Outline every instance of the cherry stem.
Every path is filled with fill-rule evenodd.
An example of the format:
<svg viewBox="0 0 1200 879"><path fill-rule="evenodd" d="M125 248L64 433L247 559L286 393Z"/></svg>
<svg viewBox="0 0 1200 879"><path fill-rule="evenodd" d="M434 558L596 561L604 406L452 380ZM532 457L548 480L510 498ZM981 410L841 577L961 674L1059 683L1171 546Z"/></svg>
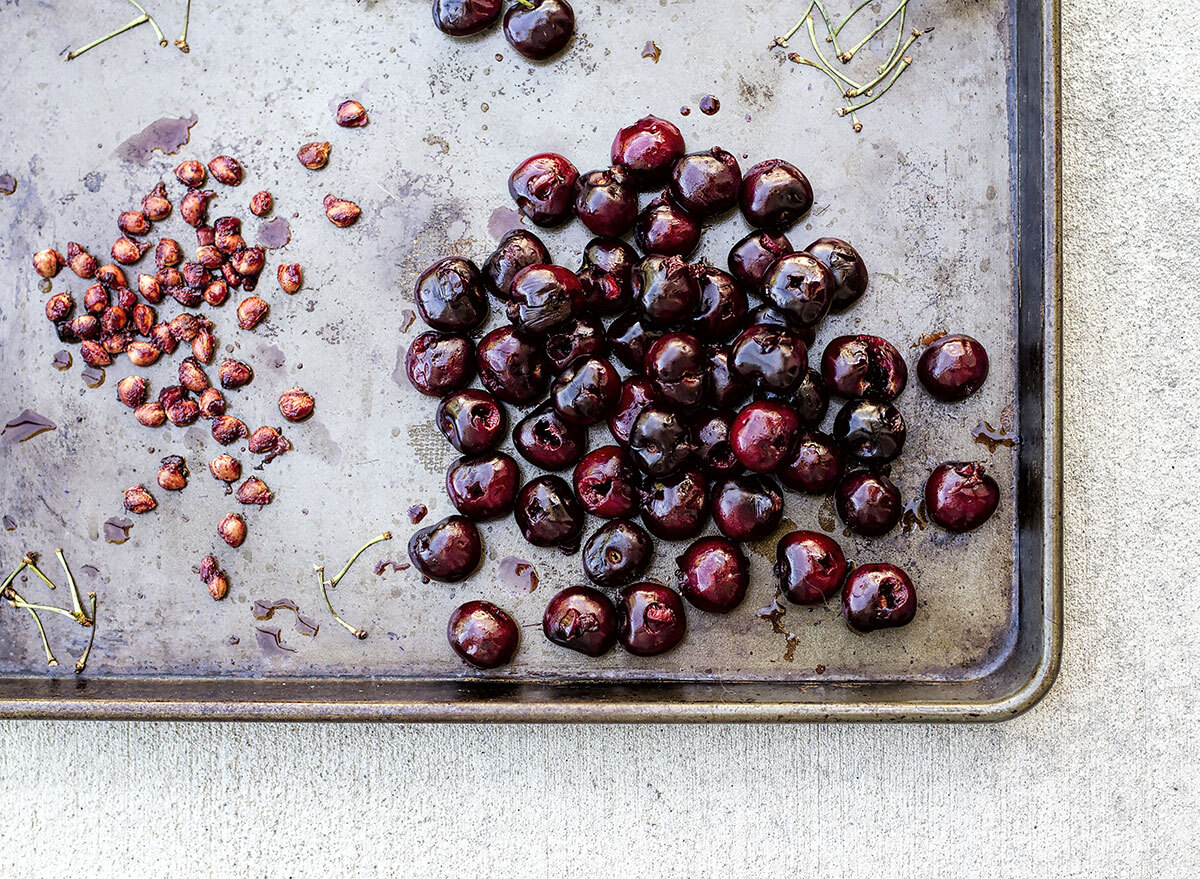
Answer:
<svg viewBox="0 0 1200 879"><path fill-rule="evenodd" d="M821 0L813 0L814 4L820 12L824 21L826 27L829 32L826 41L832 43L836 56L841 57L842 53L838 44L837 39L836 32L833 28L829 15ZM814 35L814 47L816 43Z"/></svg>
<svg viewBox="0 0 1200 879"><path fill-rule="evenodd" d="M328 596L327 589L327 583L324 576L324 566L319 565L315 565L314 569L318 575L320 590L327 607L334 619L358 639L361 640L366 638L367 634L365 630L354 627L341 618L334 609Z"/></svg>
<svg viewBox="0 0 1200 879"><path fill-rule="evenodd" d="M391 531L385 531L367 542L356 551L338 574L328 581L329 586L336 588L339 583L353 564L365 550L379 542L392 539Z"/></svg>
<svg viewBox="0 0 1200 879"><path fill-rule="evenodd" d="M902 53L900 49L904 34L906 11L906 6L901 10L896 41L892 51L885 63L877 68L877 72L882 74L892 67Z"/></svg>
<svg viewBox="0 0 1200 879"><path fill-rule="evenodd" d="M46 583L51 590L56 590L56 585L45 576L36 565L37 555L28 551L23 558L24 565L29 568L42 580Z"/></svg>
<svg viewBox="0 0 1200 879"><path fill-rule="evenodd" d="M22 559L21 563L17 567L4 581L0 586L0 595L7 591L10 585L15 579L24 569L27 565L26 559Z"/></svg>
<svg viewBox="0 0 1200 879"><path fill-rule="evenodd" d="M839 109L838 115L843 116L865 107L882 97L892 86L900 76L911 64L913 59L909 56L904 56L901 61L892 77L881 90L866 100L858 104Z"/></svg>
<svg viewBox="0 0 1200 879"><path fill-rule="evenodd" d="M908 0L901 0L899 6L856 45L847 51L839 54L840 60L844 63L848 63L858 51L860 51L864 46L887 26L897 14L904 10L907 4Z"/></svg>
<svg viewBox="0 0 1200 879"><path fill-rule="evenodd" d="M145 23L150 20L149 15L145 13L110 33L91 42L76 50L69 52L66 56L65 61L71 61L93 48L133 28Z"/></svg>
<svg viewBox="0 0 1200 879"><path fill-rule="evenodd" d="M836 36L844 27L853 18L863 9L872 3L876 2L876 0L864 0L854 9L838 24L836 28L832 29L832 35Z"/></svg>
<svg viewBox="0 0 1200 879"><path fill-rule="evenodd" d="M854 88L858 88L859 84L834 69L823 55L816 40L814 25L811 16L807 21L807 28L811 43L820 63L827 74L836 80L841 80L845 85L840 87L845 94L845 87Z"/></svg>
<svg viewBox="0 0 1200 879"><path fill-rule="evenodd" d="M885 79L899 60L899 58L895 58L888 63L878 76L860 88L851 90L846 93L846 96L852 98L862 95L871 96L872 90L878 84ZM901 50L901 55L906 52L911 45L920 35L919 31L914 30Z"/></svg>
<svg viewBox="0 0 1200 879"><path fill-rule="evenodd" d="M779 47L784 48L788 48L788 40L792 37L802 28L812 9L815 4L815 0L811 0L803 14L794 26L783 36L774 39L770 48Z"/></svg>
<svg viewBox="0 0 1200 879"><path fill-rule="evenodd" d="M190 19L190 12L191 0L187 0L185 11L185 19L181 36L175 41L175 45L184 53L188 53L190 48L187 42L187 36Z"/></svg>
<svg viewBox="0 0 1200 879"><path fill-rule="evenodd" d="M28 602L24 599L10 586L3 596L15 607L52 612L66 616L78 622L79 621L71 611L59 607Z"/></svg>
<svg viewBox="0 0 1200 879"><path fill-rule="evenodd" d="M136 0L128 0L132 5L145 15L155 32L158 38L160 46L164 47L168 45L168 41L155 20Z"/></svg>
<svg viewBox="0 0 1200 879"><path fill-rule="evenodd" d="M89 639L84 652L76 664L73 672L78 675L84 671L95 639L96 627L94 624L97 617L97 597L95 592L89 592L88 595L90 599L91 617L93 622Z"/></svg>
<svg viewBox="0 0 1200 879"><path fill-rule="evenodd" d="M520 4L526 8L531 9L535 8L534 4L529 0L515 0Z"/></svg>
<svg viewBox="0 0 1200 879"><path fill-rule="evenodd" d="M51 650L45 630L40 618L36 611L37 605L29 605L11 586L6 583L2 594L16 607L24 607L33 616L41 638L46 654L48 666L56 666L58 663ZM56 608L46 608L52 610L61 610Z"/></svg>
<svg viewBox="0 0 1200 879"><path fill-rule="evenodd" d="M88 618L84 615L82 605L79 594L78 588L71 571L65 559L63 548L56 548L55 553L59 560L66 574L71 593L73 608L76 615L81 621ZM94 622L94 614L92 618Z"/></svg>

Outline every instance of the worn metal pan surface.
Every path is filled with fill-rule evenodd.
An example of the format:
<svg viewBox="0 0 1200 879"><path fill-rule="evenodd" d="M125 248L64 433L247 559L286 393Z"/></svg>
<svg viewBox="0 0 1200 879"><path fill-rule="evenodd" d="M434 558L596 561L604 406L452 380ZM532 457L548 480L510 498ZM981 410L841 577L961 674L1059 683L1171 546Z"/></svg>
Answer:
<svg viewBox="0 0 1200 879"><path fill-rule="evenodd" d="M0 608L0 716L51 717L620 721L1004 719L1032 705L1053 681L1061 641L1057 61L1057 4L1033 0L914 3L910 23L936 27L913 49L916 62L888 95L863 113L862 135L834 115L835 96L825 81L765 48L790 15L747 2L682 2L634 12L625 4L579 4L580 36L560 61L534 67L518 59L497 33L455 43L432 29L424 4L365 4L336 13L308 0L265 4L261 28L227 32L218 2L185 56L125 37L73 62L20 66L2 85L7 168L18 188L0 199L0 265L8 282L0 298L0 417L33 408L58 426L26 442L0 445L0 495L9 530L0 531L0 567L11 570L23 551L64 547L85 587L100 593L100 625L88 674L48 669L27 618ZM648 111L679 121L693 149L720 144L749 162L777 155L796 161L815 183L817 206L790 238L798 247L826 233L854 241L873 273L862 304L822 325L816 348L843 331L873 331L894 340L915 363L920 336L936 330L970 332L989 347L993 374L979 395L952 407L936 404L914 383L899 401L910 425L909 449L892 473L907 498L916 497L930 466L947 459L987 460L1005 492L1000 512L980 531L960 537L921 527L867 542L844 534L827 502L789 495L786 517L798 527L832 530L854 561L893 560L912 573L921 598L918 619L907 628L860 637L841 625L837 607L790 608L775 624L758 613L772 600L773 541L754 546L752 595L730 616L691 615L686 642L665 656L640 660L618 650L597 661L555 648L529 627L515 664L485 676L467 669L447 650L443 627L451 609L467 598L488 597L533 627L553 590L580 579L578 558L530 551L509 521L483 526L488 553L480 573L456 587L421 583L412 571L371 572L380 559L402 560L411 504L426 503L431 520L450 512L440 482L452 453L429 425L433 406L400 378L397 359L420 327L406 325L414 276L433 259L455 251L481 260L505 219L507 170L533 151L561 150L583 169L604 165L612 132ZM242 213L253 191L271 188L292 240L270 260L303 262L307 286L292 298L267 285L272 315L254 333L233 329L229 305L215 312L222 349L253 364L257 379L235 396L235 412L252 425L278 422L273 403L281 389L300 383L318 398L317 416L287 431L297 447L262 470L278 499L249 516L250 537L240 551L220 553L234 583L227 601L212 603L191 569L216 543L214 524L232 505L203 471L216 448L203 427L142 429L113 398L118 366L99 389L86 388L79 371L50 368L59 344L41 312L45 296L28 264L32 251L76 239L103 253L116 234L113 219L186 155L204 159L224 151L242 158L250 177L238 190L222 190L215 210ZM152 479L164 454L188 456L193 484L136 521L126 543L107 543L103 522L120 511L121 488ZM86 4L5 8L0 26L16 56L37 59L65 39L62 22L93 22ZM324 615L311 564L337 565L366 537L388 527L399 539L374 549L335 592L337 607L372 635L357 642ZM315 639L300 635L287 615L274 619L292 653L266 656L257 643L252 602L287 597L322 624ZM176 156L147 151L138 133L159 118L196 115L190 141ZM320 198L330 190L360 202L365 218L350 230L333 229L321 215ZM332 126L331 106L344 96L360 97L372 113L369 127L345 132ZM718 265L745 227L734 217L707 232L701 254ZM330 167L307 173L292 158L299 144L317 138L335 142ZM541 583L531 594L512 587L499 571L507 556L532 561ZM577 225L545 236L558 260L574 266L587 235ZM1019 436L1019 445L988 450L971 436L982 420ZM47 624L62 653L77 656L85 635L57 617ZM677 547L662 545L652 574L668 577ZM153 388L170 383L174 362L149 370ZM695 111L706 93L722 102L713 117ZM81 295L81 284L66 272L52 286ZM176 220L161 231L184 240L191 231ZM658 62L641 56L648 39L663 49Z"/></svg>

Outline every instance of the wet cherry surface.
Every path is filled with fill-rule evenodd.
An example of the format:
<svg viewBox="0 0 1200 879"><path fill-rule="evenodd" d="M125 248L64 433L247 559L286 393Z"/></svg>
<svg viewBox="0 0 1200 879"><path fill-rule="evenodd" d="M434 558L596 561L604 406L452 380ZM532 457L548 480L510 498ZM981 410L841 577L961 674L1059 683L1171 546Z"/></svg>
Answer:
<svg viewBox="0 0 1200 879"><path fill-rule="evenodd" d="M591 581L602 587L621 587L641 578L649 565L653 552L653 542L646 530L636 523L625 519L617 519L605 524L589 537L583 549L583 570Z"/></svg>
<svg viewBox="0 0 1200 879"><path fill-rule="evenodd" d="M454 652L471 665L481 669L491 669L510 663L519 644L520 634L519 626L507 612L487 601L475 600L461 605L451 615L447 631L448 640Z"/></svg>
<svg viewBox="0 0 1200 879"><path fill-rule="evenodd" d="M712 494L712 514L715 525L730 539L741 542L763 539L773 533L781 522L784 502L779 486L770 477L755 473L724 478L714 486Z"/></svg>
<svg viewBox="0 0 1200 879"><path fill-rule="evenodd" d="M544 475L530 481L519 492L516 503L515 514L516 523L525 539L535 546L555 546L569 548L577 544L584 520L584 514L568 483L560 477L553 475Z"/></svg>
<svg viewBox="0 0 1200 879"><path fill-rule="evenodd" d="M935 398L947 402L954 402L964 399L977 391L988 377L989 359L983 345L972 337L961 334L944 336L927 347L918 361L917 374L922 384Z"/></svg>
<svg viewBox="0 0 1200 879"><path fill-rule="evenodd" d="M900 492L892 481L885 475L864 471L847 474L838 485L835 496L835 505L839 516L851 531L866 536L879 536L893 529L902 516L902 505Z"/></svg>
<svg viewBox="0 0 1200 879"><path fill-rule="evenodd" d="M592 587L577 585L562 590L552 597L545 610L542 623L543 633L551 642L593 657L607 653L617 642L618 618L616 609L607 595Z"/></svg>
<svg viewBox="0 0 1200 879"><path fill-rule="evenodd" d="M458 512L474 520L479 521L508 515L512 511L520 481L520 470L515 460L504 453L493 453L488 455L460 458L449 468L446 478L446 490L449 498Z"/></svg>
<svg viewBox="0 0 1200 879"><path fill-rule="evenodd" d="M827 344L821 359L821 375L830 392L849 399L865 399L877 402L892 401L902 393L907 383L908 370L902 355L889 341L877 336L860 334L838 336Z"/></svg>
<svg viewBox="0 0 1200 879"><path fill-rule="evenodd" d="M454 448L466 455L477 455L495 448L503 439L507 432L507 416L503 406L491 395L484 391L469 389L446 395L439 404L435 414L435 422L441 432Z"/></svg>
<svg viewBox="0 0 1200 879"><path fill-rule="evenodd" d="M649 656L661 654L676 646L683 638L686 632L686 619L683 604L678 593L664 586L654 583L639 583L627 587L620 592L618 605L619 619L619 638L625 649L636 655Z"/></svg>
<svg viewBox="0 0 1200 879"><path fill-rule="evenodd" d="M789 533L779 541L776 552L775 572L780 589L789 601L798 604L817 604L832 598L840 592L848 567L844 554L834 539L819 532L801 530Z"/></svg>
<svg viewBox="0 0 1200 879"><path fill-rule="evenodd" d="M586 455L574 469L573 480L576 495L584 509L591 514L605 518L625 517L636 513L639 504L638 487L639 478L633 460L625 449L616 445L608 445L596 449Z"/></svg>
<svg viewBox="0 0 1200 879"><path fill-rule="evenodd" d="M930 519L945 529L957 533L973 530L988 520L995 511L999 502L999 486L980 463L973 462L944 463L934 468L925 485L924 494L926 509Z"/></svg>
<svg viewBox="0 0 1200 879"><path fill-rule="evenodd" d="M461 515L453 515L415 532L410 539L407 552L413 564L425 577L445 582L455 582L465 579L477 569L482 555L482 542L477 528L471 520Z"/></svg>
<svg viewBox="0 0 1200 879"><path fill-rule="evenodd" d="M529 462L545 470L556 471L575 465L585 453L587 442L586 432L582 427L565 421L550 404L546 403L521 420L514 429L513 440L517 451Z"/></svg>
<svg viewBox="0 0 1200 879"><path fill-rule="evenodd" d="M916 611L916 594L913 584L904 571L892 564L867 564L856 568L846 580L842 595L843 614L848 625L855 630L866 632L886 628L903 626L912 621Z"/></svg>
<svg viewBox="0 0 1200 879"><path fill-rule="evenodd" d="M706 537L695 541L676 561L676 584L683 597L700 610L715 613L727 613L737 607L745 597L749 584L749 562L739 546L731 539L720 537Z"/></svg>

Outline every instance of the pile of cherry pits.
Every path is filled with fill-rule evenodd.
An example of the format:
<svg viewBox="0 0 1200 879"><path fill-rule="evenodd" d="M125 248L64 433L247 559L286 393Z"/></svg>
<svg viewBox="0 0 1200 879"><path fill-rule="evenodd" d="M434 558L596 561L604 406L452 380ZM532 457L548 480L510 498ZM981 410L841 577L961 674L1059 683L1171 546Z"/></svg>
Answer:
<svg viewBox="0 0 1200 879"><path fill-rule="evenodd" d="M458 513L415 532L407 547L413 565L425 578L454 583L472 575L482 559L478 522L512 514L526 542L573 552L579 548L587 512L608 521L583 542L583 570L594 586L574 585L555 594L544 611L543 632L551 642L593 657L618 643L635 655L657 655L679 644L686 631L685 599L701 612L728 613L740 604L748 589L749 565L740 545L775 535L783 516L783 488L814 495L833 493L838 514L849 530L864 537L887 534L902 518L901 494L886 472L905 446L906 424L895 402L907 385L908 367L895 345L875 335L843 335L826 345L818 369L808 366L808 348L823 317L854 305L868 287L866 265L849 242L824 237L797 251L785 234L814 203L810 183L797 167L780 159L763 160L743 174L735 157L721 148L688 154L678 127L650 115L616 134L609 168L582 174L563 156L544 152L522 162L511 174L508 187L521 212L537 226L556 226L576 215L593 234L577 272L554 264L541 239L523 228L508 232L481 268L466 258L450 256L427 268L414 285L417 310L430 329L413 340L405 362L411 382L425 395L437 397L436 426L461 456L448 469L445 488ZM793 604L822 603L840 594L847 625L859 632L906 625L917 611L915 585L901 568L882 562L851 567L834 539L823 533L798 529L778 540L775 571L780 591ZM952 533L981 526L998 506L999 486L977 462L947 462L933 469L924 491L929 519ZM470 601L453 611L448 630L450 645L469 664L489 669L511 661L520 629L509 613L487 601ZM988 357L982 344L967 335L946 335L926 347L916 371L929 394L947 403L967 398L987 379ZM684 259L699 243L703 224L738 208L754 230L729 252L728 271ZM678 557L674 588L643 580L656 538L695 541ZM506 405L530 410L512 429L513 446L528 463L546 472L524 483L516 459L496 449L510 432ZM489 314L488 293L502 303L510 323L472 341ZM587 451L588 428L606 421L615 442ZM828 435L819 430L833 394L845 400ZM666 188L639 210L638 190ZM721 536L700 536L711 514ZM554 474L574 467L572 481ZM624 379L610 357L630 371ZM482 389L466 387L477 374ZM631 232L637 249L621 238Z"/></svg>

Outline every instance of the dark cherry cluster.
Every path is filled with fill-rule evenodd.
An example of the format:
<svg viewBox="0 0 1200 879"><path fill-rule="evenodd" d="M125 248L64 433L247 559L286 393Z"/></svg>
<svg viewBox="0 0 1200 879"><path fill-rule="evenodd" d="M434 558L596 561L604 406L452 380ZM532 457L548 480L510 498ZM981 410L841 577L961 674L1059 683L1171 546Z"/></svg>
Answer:
<svg viewBox="0 0 1200 879"><path fill-rule="evenodd" d="M542 239L524 228L509 232L480 266L460 256L446 257L421 274L414 291L418 311L430 329L412 342L407 369L418 391L441 398L435 423L463 456L447 473L447 492L459 514L418 532L409 551L414 565L426 577L451 581L470 575L482 556L476 521L511 514L531 545L582 552L582 570L592 585L567 588L551 599L542 622L546 638L593 657L619 643L634 655L653 655L674 647L686 633L685 600L703 612L726 613L737 607L748 591L749 564L740 544L774 537L783 519L784 490L836 497L837 510L850 530L868 536L885 534L901 519L900 493L886 472L905 444L906 424L895 402L906 386L908 369L897 347L875 335L846 335L830 341L818 363L809 363L816 328L830 312L852 306L867 289L867 267L847 241L822 237L798 251L786 234L812 208L813 190L801 170L781 159L766 160L743 173L735 156L718 147L688 154L678 127L651 115L618 132L608 166L583 174L561 154L539 153L522 162L509 177L509 191L521 213L538 227L554 227L577 216L594 235L576 271L555 264ZM852 572L835 540L802 530L780 540L777 571L782 591L793 602L819 602L841 592L849 625L864 630L909 622L916 604L911 581L893 565L864 565ZM994 484L977 463L939 467L927 491L932 518L954 531L978 526L995 508ZM982 348L974 340L921 360L920 379L946 399L978 387ZM687 262L706 224L737 209L755 229L728 253L728 272L705 261ZM692 542L678 558L675 588L643 580L657 539ZM523 482L515 459L496 450L510 430L505 404L528 410L510 428L516 454L543 473ZM514 639L490 655L512 656L517 628L506 623L473 628ZM492 309L501 309L509 322L475 340ZM829 434L820 430L833 396L844 399ZM591 427L606 425L613 441L590 448ZM585 537L586 514L609 520ZM720 536L701 535L711 519ZM640 205L640 191L660 191ZM477 377L482 390L465 387Z"/></svg>
<svg viewBox="0 0 1200 879"><path fill-rule="evenodd" d="M562 51L570 41L575 31L575 13L568 0L512 0L506 4L503 0L433 0L432 13L435 26L444 33L453 37L468 37L488 30L503 16L503 32L510 45L523 56L531 60L540 61L548 59Z"/></svg>

